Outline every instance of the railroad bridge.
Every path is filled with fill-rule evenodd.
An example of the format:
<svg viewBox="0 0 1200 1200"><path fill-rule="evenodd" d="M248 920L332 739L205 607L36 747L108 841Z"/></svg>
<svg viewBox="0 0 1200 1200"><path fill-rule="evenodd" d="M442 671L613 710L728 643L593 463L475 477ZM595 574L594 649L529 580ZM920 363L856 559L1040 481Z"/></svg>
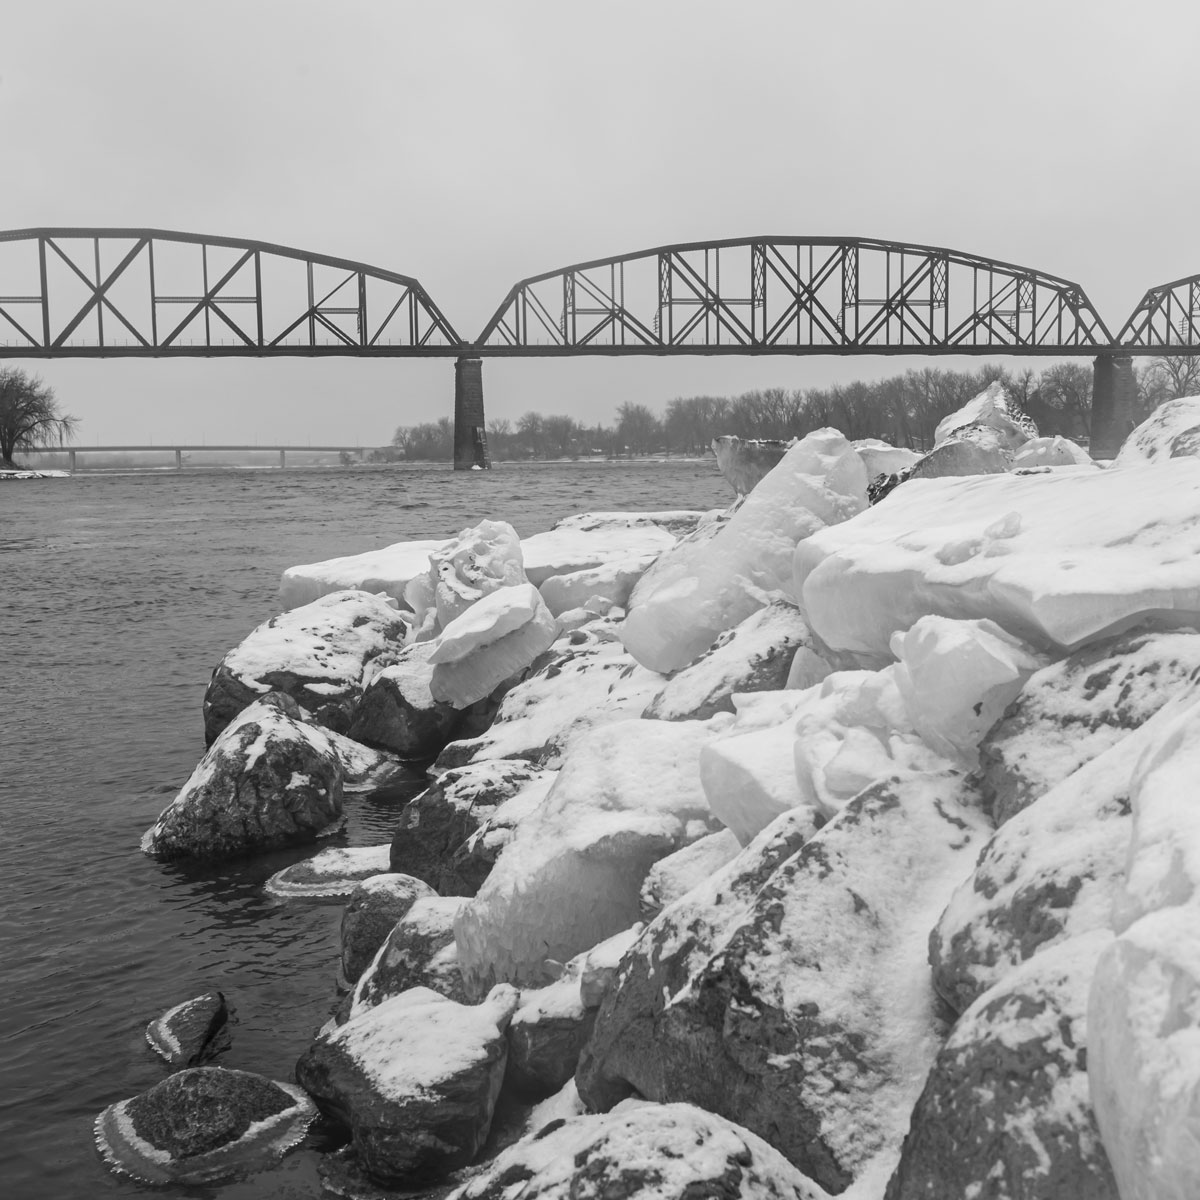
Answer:
<svg viewBox="0 0 1200 1200"><path fill-rule="evenodd" d="M1200 354L1200 274L1150 288L1115 335L1077 283L1037 270L944 248L851 237L771 236L669 245L565 267L516 282L476 339L462 338L417 279L377 267L264 242L155 229L103 228L32 228L0 232L0 357L447 357L455 359L455 469L490 465L484 427L482 360L489 357L561 357L587 355L1085 355L1094 359L1092 453L1110 456L1123 438L1134 398L1133 356Z"/></svg>

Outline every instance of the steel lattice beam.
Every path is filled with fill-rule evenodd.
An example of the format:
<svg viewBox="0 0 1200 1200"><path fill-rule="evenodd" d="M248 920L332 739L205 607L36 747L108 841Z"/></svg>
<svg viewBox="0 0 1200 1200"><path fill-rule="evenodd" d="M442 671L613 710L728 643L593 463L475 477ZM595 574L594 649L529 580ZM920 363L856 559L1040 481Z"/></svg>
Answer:
<svg viewBox="0 0 1200 1200"><path fill-rule="evenodd" d="M1140 350L1159 355L1193 355L1200 352L1200 275L1193 275L1149 289L1122 328L1119 337L1121 342L1131 350Z"/></svg>

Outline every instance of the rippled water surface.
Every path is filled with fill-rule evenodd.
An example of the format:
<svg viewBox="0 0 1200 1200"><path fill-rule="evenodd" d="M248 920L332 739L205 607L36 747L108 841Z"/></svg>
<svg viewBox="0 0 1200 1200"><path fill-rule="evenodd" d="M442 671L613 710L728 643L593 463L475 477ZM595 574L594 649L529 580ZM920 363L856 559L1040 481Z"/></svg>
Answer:
<svg viewBox="0 0 1200 1200"><path fill-rule="evenodd" d="M456 474L445 468L154 472L0 483L0 639L5 674L0 713L0 1194L10 1200L156 1194L232 1198L318 1197L317 1150L308 1145L275 1170L237 1183L201 1189L149 1189L108 1173L93 1148L90 1124L103 1106L155 1085L166 1071L144 1042L144 1025L166 1007L217 986L237 1008L233 1047L222 1063L285 1079L335 997L338 906L274 902L261 892L264 879L305 852L292 852L204 870L163 867L138 853L138 839L182 784L203 752L201 702L209 674L224 652L274 611L278 578L285 567L417 538L447 536L485 516L508 520L526 536L575 511L723 507L730 493L709 462L547 464ZM345 845L388 841L398 802L350 799Z"/></svg>

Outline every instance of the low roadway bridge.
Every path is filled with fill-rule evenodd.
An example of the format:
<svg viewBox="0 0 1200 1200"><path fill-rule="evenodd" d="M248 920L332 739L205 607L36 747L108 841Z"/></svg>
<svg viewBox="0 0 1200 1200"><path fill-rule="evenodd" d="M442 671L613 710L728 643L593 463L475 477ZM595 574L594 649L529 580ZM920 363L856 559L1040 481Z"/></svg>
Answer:
<svg viewBox="0 0 1200 1200"><path fill-rule="evenodd" d="M1152 287L1114 334L1077 283L1038 270L938 247L857 238L777 236L670 245L568 266L515 283L477 338L463 339L415 278L368 265L262 242L152 229L36 228L0 232L0 357L358 356L455 358L455 467L488 466L481 365L486 357L611 355L1085 355L1094 359L1093 452L1110 454L1123 437L1134 396L1132 356L1200 354L1200 274Z"/></svg>
<svg viewBox="0 0 1200 1200"><path fill-rule="evenodd" d="M229 452L260 452L277 453L280 468L286 467L286 457L288 453L325 453L334 452L352 455L361 461L367 452L363 447L306 445L222 445L204 444L184 445L160 444L154 445L72 446L42 445L29 448L25 453L42 455L67 454L70 471L76 471L78 456L89 454L108 453L173 453L176 470L184 467L184 455L196 452L212 453Z"/></svg>

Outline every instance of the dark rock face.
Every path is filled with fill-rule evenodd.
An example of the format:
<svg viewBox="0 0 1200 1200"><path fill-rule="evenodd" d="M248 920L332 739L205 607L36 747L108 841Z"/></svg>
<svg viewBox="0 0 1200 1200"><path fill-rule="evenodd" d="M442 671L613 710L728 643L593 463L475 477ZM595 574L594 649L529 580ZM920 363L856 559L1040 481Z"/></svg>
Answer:
<svg viewBox="0 0 1200 1200"><path fill-rule="evenodd" d="M661 1102L688 1101L735 1121L761 1136L824 1188L837 1193L850 1185L860 1164L900 1140L904 1115L944 1035L944 1019L931 987L900 997L895 980L921 980L924 950L901 936L916 914L945 903L956 877L969 871L985 826L963 801L968 794L960 777L919 775L867 788L752 891L768 864L754 843L709 884L663 910L622 962L617 988L605 999L575 1080L588 1107L605 1110L632 1092ZM737 867L744 856L751 868L739 881Z"/></svg>
<svg viewBox="0 0 1200 1200"><path fill-rule="evenodd" d="M202 1067L179 1071L145 1093L106 1109L96 1121L96 1140L108 1163L118 1170L151 1182L203 1183L242 1170L262 1168L299 1139L316 1111L300 1090L247 1072ZM128 1126L138 1140L129 1137Z"/></svg>
<svg viewBox="0 0 1200 1200"><path fill-rule="evenodd" d="M230 1013L222 993L214 991L192 999L170 1009L148 1025L145 1036L151 1047L173 1067L196 1067L230 1048L231 1040L228 1025Z"/></svg>
<svg viewBox="0 0 1200 1200"><path fill-rule="evenodd" d="M179 794L142 840L143 851L164 858L221 859L311 842L342 817L343 769L322 733L292 719L278 705L258 703L245 710L208 751Z"/></svg>
<svg viewBox="0 0 1200 1200"><path fill-rule="evenodd" d="M343 913L340 929L342 970L346 981L352 984L357 981L395 927L418 899L437 896L435 891L427 884L410 876L399 874L381 874L362 881L351 894Z"/></svg>
<svg viewBox="0 0 1200 1200"><path fill-rule="evenodd" d="M396 661L375 674L363 691L349 729L349 736L367 745L393 752L405 758L428 758L437 754L451 737L460 713L450 705L434 700L430 690L433 667L427 662L435 644L426 642L407 646L396 657Z"/></svg>
<svg viewBox="0 0 1200 1200"><path fill-rule="evenodd" d="M1003 824L1066 777L1145 722L1171 698L1191 691L1200 677L1200 635L1190 630L1167 632L1132 632L1096 642L1033 675L980 745L984 799L997 825Z"/></svg>
<svg viewBox="0 0 1200 1200"><path fill-rule="evenodd" d="M762 1139L722 1118L686 1104L647 1105L607 1116L588 1115L555 1121L506 1150L452 1196L456 1200L548 1200L827 1200L826 1195Z"/></svg>
<svg viewBox="0 0 1200 1200"><path fill-rule="evenodd" d="M586 1008L581 999L579 978L563 979L544 988L523 992L520 1004L508 1028L508 1061L505 1083L520 1095L531 1100L543 1099L557 1092L574 1076L580 1055L591 1034L596 1014L595 1008Z"/></svg>
<svg viewBox="0 0 1200 1200"><path fill-rule="evenodd" d="M468 843L502 803L536 781L550 778L549 774L521 761L496 760L447 771L402 810L391 846L391 869L424 881L443 895L473 896L493 866L499 846Z"/></svg>
<svg viewBox="0 0 1200 1200"><path fill-rule="evenodd" d="M462 1006L424 989L415 989L364 1012L332 1032L322 1034L297 1063L296 1078L327 1113L350 1127L357 1159L372 1180L386 1186L406 1186L430 1180L468 1164L486 1141L506 1062L505 1028L518 999L514 989L501 987L478 1006Z"/></svg>
<svg viewBox="0 0 1200 1200"><path fill-rule="evenodd" d="M1086 1021L1088 991L1096 961L1112 934L1103 930L1045 949L981 996L961 1018L936 1060L915 1109L899 1163L887 1189L885 1200L940 1200L944 1197L974 1196L988 1200L1117 1200L1119 1196L1088 1099Z"/></svg>
<svg viewBox="0 0 1200 1200"><path fill-rule="evenodd" d="M352 589L329 594L311 603L281 614L261 625L225 656L214 671L203 704L206 745L211 745L238 713L270 690L290 694L322 725L344 735L348 730L361 694L364 666L383 653L399 654L403 647L408 621L382 598Z"/></svg>
<svg viewBox="0 0 1200 1200"><path fill-rule="evenodd" d="M644 711L644 717L673 720L705 720L719 711L734 712L732 694L785 688L792 659L798 647L811 642L808 627L796 606L784 601L775 601L753 614L734 628L721 634L705 654L675 675Z"/></svg>

